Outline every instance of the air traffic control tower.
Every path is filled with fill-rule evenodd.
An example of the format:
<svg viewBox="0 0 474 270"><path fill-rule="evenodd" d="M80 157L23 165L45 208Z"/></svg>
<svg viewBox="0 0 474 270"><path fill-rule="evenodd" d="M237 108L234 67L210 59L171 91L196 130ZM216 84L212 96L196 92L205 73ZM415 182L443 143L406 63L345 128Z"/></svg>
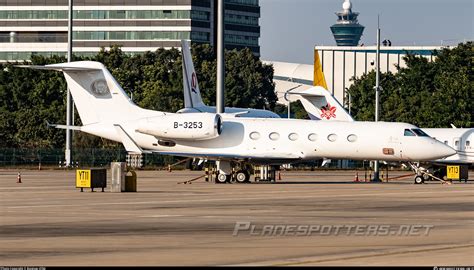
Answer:
<svg viewBox="0 0 474 270"><path fill-rule="evenodd" d="M359 24L357 18L360 13L352 12L352 4L350 0L346 0L343 4L343 10L335 13L338 17L337 23L331 26L331 30L334 36L337 46L358 46L362 34L365 27Z"/></svg>

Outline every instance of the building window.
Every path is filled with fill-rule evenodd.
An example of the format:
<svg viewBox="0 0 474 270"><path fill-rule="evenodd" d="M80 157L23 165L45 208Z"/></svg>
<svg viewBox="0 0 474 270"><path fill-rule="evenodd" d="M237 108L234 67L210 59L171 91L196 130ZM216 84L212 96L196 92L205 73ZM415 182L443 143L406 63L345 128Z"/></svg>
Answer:
<svg viewBox="0 0 474 270"><path fill-rule="evenodd" d="M111 19L176 19L196 19L209 20L209 12L201 11L179 10L75 10L73 16L75 20L88 20ZM63 20L68 19L68 10L21 10L23 11L14 10L10 11L0 10L0 19L25 20L33 19Z"/></svg>

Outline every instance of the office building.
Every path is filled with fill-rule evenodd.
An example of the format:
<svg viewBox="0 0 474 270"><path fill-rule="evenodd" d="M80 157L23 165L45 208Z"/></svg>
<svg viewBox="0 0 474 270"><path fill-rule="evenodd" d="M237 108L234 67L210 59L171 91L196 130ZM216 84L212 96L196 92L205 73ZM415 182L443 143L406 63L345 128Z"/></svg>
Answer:
<svg viewBox="0 0 474 270"><path fill-rule="evenodd" d="M74 0L73 25L73 53L79 55L94 55L103 47L109 47L115 44L121 45L124 52L132 54L164 48L180 47L180 39L188 40L194 43L208 43L214 45L216 41L217 8L215 0ZM0 60L28 60L33 53L48 56L55 55L66 55L67 49L68 14L68 0L0 0ZM259 45L260 29L259 25L260 9L258 0L225 0L225 43L227 49L249 47L255 54L259 55Z"/></svg>

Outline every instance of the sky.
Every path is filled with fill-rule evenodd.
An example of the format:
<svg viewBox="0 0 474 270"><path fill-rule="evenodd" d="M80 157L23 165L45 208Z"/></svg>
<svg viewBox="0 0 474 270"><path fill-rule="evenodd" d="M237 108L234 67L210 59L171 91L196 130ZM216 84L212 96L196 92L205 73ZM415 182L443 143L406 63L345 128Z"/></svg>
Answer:
<svg viewBox="0 0 474 270"><path fill-rule="evenodd" d="M474 40L474 0L352 0L352 10L360 13L358 20L365 28L361 41L366 45L376 45L377 14L380 16L381 40L390 39L393 46L402 45L453 45L466 40ZM313 47L317 45L336 46L330 27L337 19L335 12L342 10L343 0L260 0L261 12L260 24L261 28L260 47L262 60L279 61L312 64L313 56Z"/></svg>

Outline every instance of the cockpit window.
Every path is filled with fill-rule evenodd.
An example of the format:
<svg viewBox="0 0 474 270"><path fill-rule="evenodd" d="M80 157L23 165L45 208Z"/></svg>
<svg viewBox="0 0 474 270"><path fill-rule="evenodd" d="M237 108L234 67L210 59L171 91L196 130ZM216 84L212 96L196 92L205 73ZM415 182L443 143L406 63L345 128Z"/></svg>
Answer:
<svg viewBox="0 0 474 270"><path fill-rule="evenodd" d="M413 131L409 129L405 129L404 134L404 136L416 136L414 132Z"/></svg>
<svg viewBox="0 0 474 270"><path fill-rule="evenodd" d="M416 135L423 137L429 137L429 135L425 133L425 132L420 129L412 129L413 132L417 134Z"/></svg>

